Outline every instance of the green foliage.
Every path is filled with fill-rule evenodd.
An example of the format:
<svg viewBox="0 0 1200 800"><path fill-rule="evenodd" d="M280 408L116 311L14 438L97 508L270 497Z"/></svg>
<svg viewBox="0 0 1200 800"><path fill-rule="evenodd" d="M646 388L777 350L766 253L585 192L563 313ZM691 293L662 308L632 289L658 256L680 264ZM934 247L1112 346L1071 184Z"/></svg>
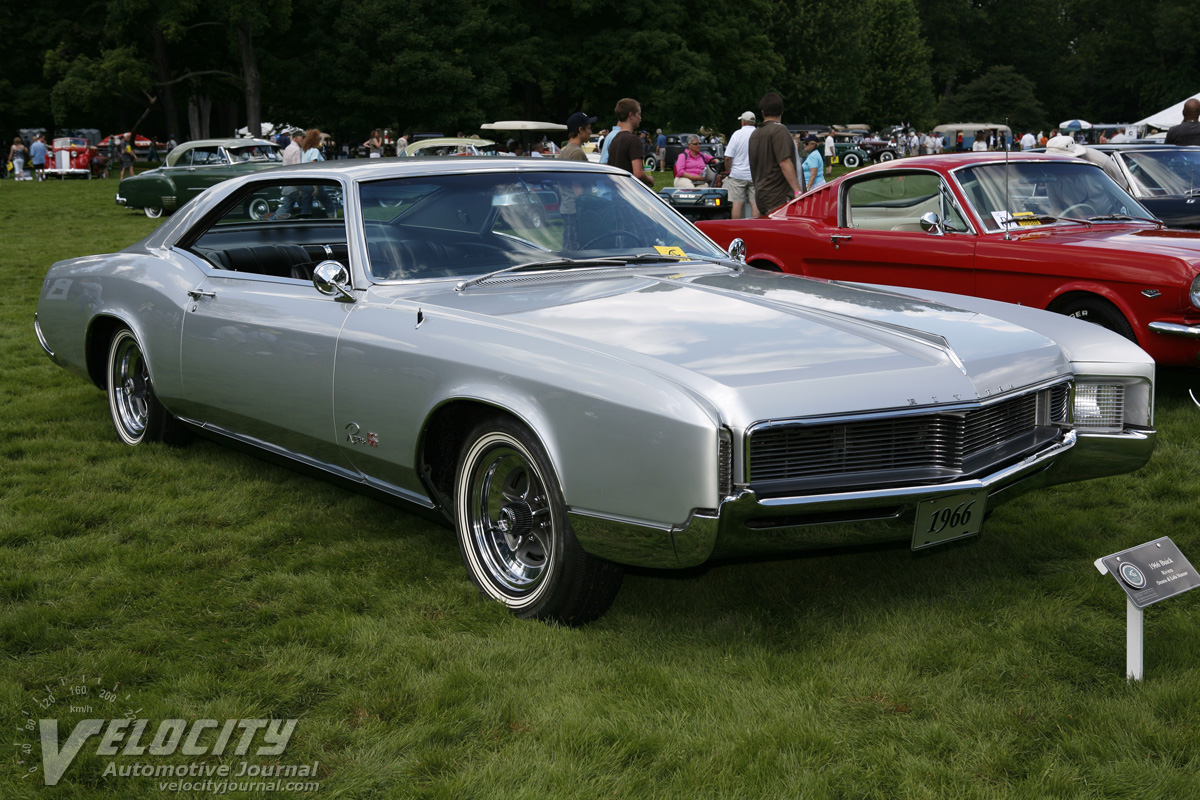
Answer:
<svg viewBox="0 0 1200 800"><path fill-rule="evenodd" d="M583 108L609 126L615 100L629 95L643 102L646 128L734 130L736 117L770 89L782 93L791 122L866 122L879 126L905 121L927 128L967 101L955 95L997 66L1012 66L1025 80L1012 108L994 91L995 116L1052 123L1071 116L1103 121L1132 121L1195 92L1200 85L1200 6L1190 0L1150 0L1135 9L1118 0L1058 0L1016 9L1006 0L742 0L668 0L640 5L607 0L311 0L106 0L72 7L70 15L46 4L0 7L0 28L26 34L9 38L0 75L0 130L40 123L126 129L155 97L147 127L187 134L183 124L188 100L213 109L213 134L244 125L260 84L263 118L348 132L384 126L412 131L473 132L484 121L509 118L559 120ZM141 64L114 64L114 54Z"/></svg>
<svg viewBox="0 0 1200 800"><path fill-rule="evenodd" d="M864 93L861 111L867 123L877 129L903 121L923 127L929 127L933 103L930 54L928 48L919 36L919 24L917 10L913 0L871 0L866 5L870 16L866 55L862 80Z"/></svg>
<svg viewBox="0 0 1200 800"><path fill-rule="evenodd" d="M1036 98L1034 83L1010 66L997 66L989 69L985 74L961 87L939 103L937 118L949 122L983 122L1002 123L1006 118L1014 134L1051 127L1054 123L1047 121L1045 111Z"/></svg>

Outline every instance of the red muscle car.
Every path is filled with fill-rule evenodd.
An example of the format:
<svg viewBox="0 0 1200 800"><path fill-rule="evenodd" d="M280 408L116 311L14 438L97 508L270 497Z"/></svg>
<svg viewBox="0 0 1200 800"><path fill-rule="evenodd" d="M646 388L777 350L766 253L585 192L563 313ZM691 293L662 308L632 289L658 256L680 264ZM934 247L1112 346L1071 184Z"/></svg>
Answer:
<svg viewBox="0 0 1200 800"><path fill-rule="evenodd" d="M1167 229L1098 167L1081 159L1035 154L974 153L910 158L865 168L814 189L766 218L700 222L699 227L723 247L738 237L746 243L746 261L753 266L821 278L949 291L1043 308L1101 324L1137 342L1160 363L1195 366L1200 355L1200 232Z"/></svg>

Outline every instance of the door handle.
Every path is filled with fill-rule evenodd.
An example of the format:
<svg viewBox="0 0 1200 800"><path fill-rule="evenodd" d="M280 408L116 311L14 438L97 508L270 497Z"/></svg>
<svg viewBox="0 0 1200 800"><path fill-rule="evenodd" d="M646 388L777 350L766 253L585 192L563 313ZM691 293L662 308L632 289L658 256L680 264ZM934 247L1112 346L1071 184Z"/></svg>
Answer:
<svg viewBox="0 0 1200 800"><path fill-rule="evenodd" d="M831 242L834 246L836 250L839 246L841 241L848 241L852 239L852 235L831 235Z"/></svg>
<svg viewBox="0 0 1200 800"><path fill-rule="evenodd" d="M215 298L216 292L195 290L189 290L187 293L190 298L197 299L204 297L210 297Z"/></svg>

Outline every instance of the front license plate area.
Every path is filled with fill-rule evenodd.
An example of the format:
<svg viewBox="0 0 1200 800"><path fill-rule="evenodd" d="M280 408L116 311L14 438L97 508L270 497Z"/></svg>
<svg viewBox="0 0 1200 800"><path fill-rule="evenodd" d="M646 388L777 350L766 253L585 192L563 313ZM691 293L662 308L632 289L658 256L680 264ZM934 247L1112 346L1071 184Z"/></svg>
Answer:
<svg viewBox="0 0 1200 800"><path fill-rule="evenodd" d="M987 498L986 491L959 493L923 501L918 504L911 549L918 550L967 536L978 534L981 530Z"/></svg>

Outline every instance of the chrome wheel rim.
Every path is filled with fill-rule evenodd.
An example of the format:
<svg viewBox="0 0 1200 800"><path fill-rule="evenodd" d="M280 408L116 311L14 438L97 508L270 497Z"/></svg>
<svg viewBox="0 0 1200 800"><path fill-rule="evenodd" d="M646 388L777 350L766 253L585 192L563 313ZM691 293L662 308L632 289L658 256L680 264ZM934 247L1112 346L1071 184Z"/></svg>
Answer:
<svg viewBox="0 0 1200 800"><path fill-rule="evenodd" d="M127 441L135 443L141 439L148 424L150 380L146 364L136 340L130 334L125 334L123 339L115 345L111 360L110 389L111 403L114 416L123 436Z"/></svg>
<svg viewBox="0 0 1200 800"><path fill-rule="evenodd" d="M471 461L466 511L468 532L480 565L492 583L506 595L526 595L535 592L547 574L552 555L552 516L542 479L528 454L514 446L507 437L497 435L480 440L475 447L476 457Z"/></svg>
<svg viewBox="0 0 1200 800"><path fill-rule="evenodd" d="M257 198L251 202L249 209L249 215L252 220L262 220L270 214L270 205L265 199Z"/></svg>

